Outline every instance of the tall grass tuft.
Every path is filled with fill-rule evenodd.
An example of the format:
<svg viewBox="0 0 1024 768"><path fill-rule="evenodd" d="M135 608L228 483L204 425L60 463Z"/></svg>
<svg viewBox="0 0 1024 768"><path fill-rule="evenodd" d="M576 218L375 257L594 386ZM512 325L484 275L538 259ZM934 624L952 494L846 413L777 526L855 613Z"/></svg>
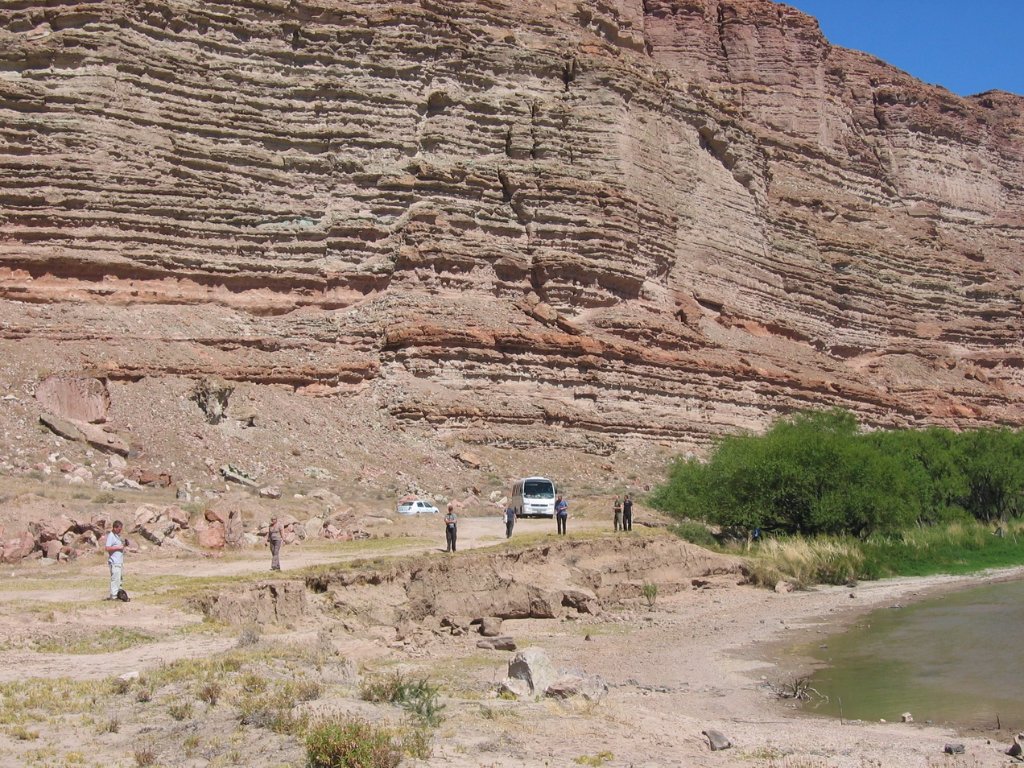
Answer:
<svg viewBox="0 0 1024 768"><path fill-rule="evenodd" d="M864 555L857 540L839 537L799 538L787 539L769 539L763 542L751 559L751 580L757 584L773 588L781 580L789 581L798 587L805 587L816 583L841 584L857 579L863 569Z"/></svg>

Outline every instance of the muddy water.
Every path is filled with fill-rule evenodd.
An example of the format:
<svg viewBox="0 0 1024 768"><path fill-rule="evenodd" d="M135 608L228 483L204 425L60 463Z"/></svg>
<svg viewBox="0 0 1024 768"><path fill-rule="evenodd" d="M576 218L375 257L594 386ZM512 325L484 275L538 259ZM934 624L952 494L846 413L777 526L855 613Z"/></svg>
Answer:
<svg viewBox="0 0 1024 768"><path fill-rule="evenodd" d="M812 686L829 700L808 705L808 711L853 719L898 721L904 712L911 712L916 722L930 721L963 729L995 729L998 717L1004 729L1024 730L1024 607L1024 580L996 584L948 594L901 608L886 609L873 613L849 632L829 638L825 648L817 644L799 647L800 655L813 657L826 665L812 676Z"/></svg>

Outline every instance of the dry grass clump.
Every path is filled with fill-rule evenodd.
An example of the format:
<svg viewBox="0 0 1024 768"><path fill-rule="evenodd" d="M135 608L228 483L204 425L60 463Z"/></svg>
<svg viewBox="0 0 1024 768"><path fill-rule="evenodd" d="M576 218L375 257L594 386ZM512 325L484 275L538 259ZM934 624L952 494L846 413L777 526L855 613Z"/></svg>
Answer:
<svg viewBox="0 0 1024 768"><path fill-rule="evenodd" d="M779 581L789 581L799 588L818 583L841 584L856 579L864 561L863 552L855 542L837 538L820 537L812 539L768 539L762 543L750 562L750 578L753 583L773 588Z"/></svg>

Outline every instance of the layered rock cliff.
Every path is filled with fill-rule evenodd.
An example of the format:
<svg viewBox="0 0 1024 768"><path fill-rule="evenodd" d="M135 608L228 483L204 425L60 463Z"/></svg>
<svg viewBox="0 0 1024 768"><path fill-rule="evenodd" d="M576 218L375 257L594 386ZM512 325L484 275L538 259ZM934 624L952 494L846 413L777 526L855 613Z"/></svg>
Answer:
<svg viewBox="0 0 1024 768"><path fill-rule="evenodd" d="M683 450L735 429L762 427L778 414L810 406L847 406L875 425L1023 424L1024 98L995 91L964 99L916 80L872 57L830 45L812 18L768 0L331 0L23 2L0 8L0 379L10 392L29 392L50 373L100 376L111 386L111 418L143 444L200 459L203 451L246 455L246 438L209 431L187 397L197 378L220 377L276 430L258 442L283 448L306 435L301 458L282 450L262 455L265 470L345 463L372 434L422 440L424 456L474 443L505 470L500 448L529 449L540 466L568 448L581 457ZM32 408L6 409L8 440Z"/></svg>

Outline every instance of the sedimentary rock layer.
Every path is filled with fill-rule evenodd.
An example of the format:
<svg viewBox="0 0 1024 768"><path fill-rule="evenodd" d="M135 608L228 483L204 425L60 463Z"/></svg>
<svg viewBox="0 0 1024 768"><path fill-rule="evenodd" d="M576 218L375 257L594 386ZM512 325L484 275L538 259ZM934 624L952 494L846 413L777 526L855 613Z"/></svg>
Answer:
<svg viewBox="0 0 1024 768"><path fill-rule="evenodd" d="M95 373L140 387L166 377L218 376L323 395L324 409L381 408L392 425L444 426L463 440L515 446L562 444L594 453L612 453L623 437L655 436L674 445L699 444L724 431L762 426L778 413L815 405L850 406L874 424L1021 424L1024 371L1021 268L1024 233L1024 98L995 91L964 99L920 82L869 56L830 45L812 18L767 0L493 0L42 3L26 0L0 8L0 351L15 361L30 341L45 346L48 372ZM7 377L32 377L31 366L13 366Z"/></svg>

